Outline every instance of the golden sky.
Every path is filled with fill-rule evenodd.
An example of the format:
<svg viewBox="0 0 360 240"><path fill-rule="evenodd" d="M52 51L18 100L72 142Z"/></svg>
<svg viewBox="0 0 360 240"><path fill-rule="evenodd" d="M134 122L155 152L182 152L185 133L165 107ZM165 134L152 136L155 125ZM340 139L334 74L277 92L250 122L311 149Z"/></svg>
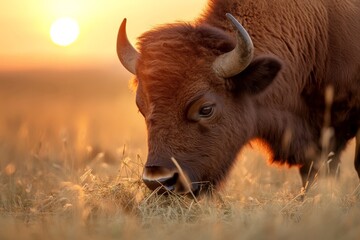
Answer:
<svg viewBox="0 0 360 240"><path fill-rule="evenodd" d="M131 41L135 44L136 38L143 32L159 24L181 20L191 20L200 14L206 5L206 0L183 0L179 1L159 0L107 0L103 1L95 0L14 0L10 1L1 1L0 6L1 11L0 18L1 35L0 40L0 70L40 69L45 68L79 68L94 65L118 64L115 49L116 38L119 25L124 17L128 18L128 34ZM80 29L79 38L72 45L65 47L56 45L51 41L49 33L51 24L57 19L64 16L72 17L78 21Z"/></svg>

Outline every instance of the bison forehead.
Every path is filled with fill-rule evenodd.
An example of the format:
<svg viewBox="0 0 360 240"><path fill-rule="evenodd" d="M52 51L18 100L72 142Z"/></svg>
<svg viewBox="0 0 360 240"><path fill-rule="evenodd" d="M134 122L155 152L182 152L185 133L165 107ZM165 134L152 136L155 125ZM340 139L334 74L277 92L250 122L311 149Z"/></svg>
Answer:
<svg viewBox="0 0 360 240"><path fill-rule="evenodd" d="M154 29L146 33L139 38L139 47L141 56L138 62L137 69L137 77L143 87L146 94L153 94L164 97L168 96L172 98L178 95L183 96L187 94L208 88L209 84L214 77L211 67L213 61L217 56L233 49L235 45L234 41L230 35L217 28L206 25L195 26L183 23L179 24L168 25Z"/></svg>
<svg viewBox="0 0 360 240"><path fill-rule="evenodd" d="M142 54L152 54L162 52L167 53L172 52L171 56L177 53L180 54L192 52L194 55L203 56L213 54L217 55L232 50L235 46L235 41L232 37L222 30L206 24L198 25L192 25L184 23L180 23L176 24L169 24L156 28L145 33L139 38L139 49Z"/></svg>
<svg viewBox="0 0 360 240"><path fill-rule="evenodd" d="M194 26L182 23L182 24L165 25L165 26L157 28L146 33L141 36L138 43L141 55L140 60L138 63L138 70L149 73L150 70L156 74L162 74L166 72L171 72L175 73L179 71L183 72L203 65L211 66L212 62L216 56L233 49L235 45L234 40L225 32L217 28L206 25Z"/></svg>

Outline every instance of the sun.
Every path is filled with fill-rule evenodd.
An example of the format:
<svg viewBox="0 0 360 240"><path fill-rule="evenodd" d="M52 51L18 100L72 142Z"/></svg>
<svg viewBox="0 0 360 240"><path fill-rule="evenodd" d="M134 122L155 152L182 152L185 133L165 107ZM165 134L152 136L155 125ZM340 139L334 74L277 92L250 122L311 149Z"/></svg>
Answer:
<svg viewBox="0 0 360 240"><path fill-rule="evenodd" d="M58 45L63 46L67 46L71 44L78 38L79 32L79 26L76 20L72 18L68 17L64 17L57 19L51 26L50 31L50 35L53 42Z"/></svg>

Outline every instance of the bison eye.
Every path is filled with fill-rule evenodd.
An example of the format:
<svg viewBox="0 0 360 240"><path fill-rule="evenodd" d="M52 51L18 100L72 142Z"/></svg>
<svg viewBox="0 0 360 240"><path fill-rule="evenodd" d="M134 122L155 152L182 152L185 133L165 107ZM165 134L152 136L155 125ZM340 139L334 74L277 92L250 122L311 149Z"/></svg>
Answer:
<svg viewBox="0 0 360 240"><path fill-rule="evenodd" d="M211 117L214 111L214 105L206 105L208 106L204 106L200 108L199 113L200 117L206 118Z"/></svg>

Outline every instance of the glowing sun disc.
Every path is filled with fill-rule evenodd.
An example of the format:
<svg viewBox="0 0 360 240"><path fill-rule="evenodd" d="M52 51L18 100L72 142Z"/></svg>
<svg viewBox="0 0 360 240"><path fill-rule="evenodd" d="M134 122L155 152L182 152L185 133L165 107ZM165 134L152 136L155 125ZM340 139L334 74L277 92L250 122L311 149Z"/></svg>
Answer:
<svg viewBox="0 0 360 240"><path fill-rule="evenodd" d="M61 46L67 46L74 42L78 37L79 33L79 26L76 20L73 19L68 17L63 17L65 18L60 18L54 22L51 26L50 31L50 35L53 42Z"/></svg>

